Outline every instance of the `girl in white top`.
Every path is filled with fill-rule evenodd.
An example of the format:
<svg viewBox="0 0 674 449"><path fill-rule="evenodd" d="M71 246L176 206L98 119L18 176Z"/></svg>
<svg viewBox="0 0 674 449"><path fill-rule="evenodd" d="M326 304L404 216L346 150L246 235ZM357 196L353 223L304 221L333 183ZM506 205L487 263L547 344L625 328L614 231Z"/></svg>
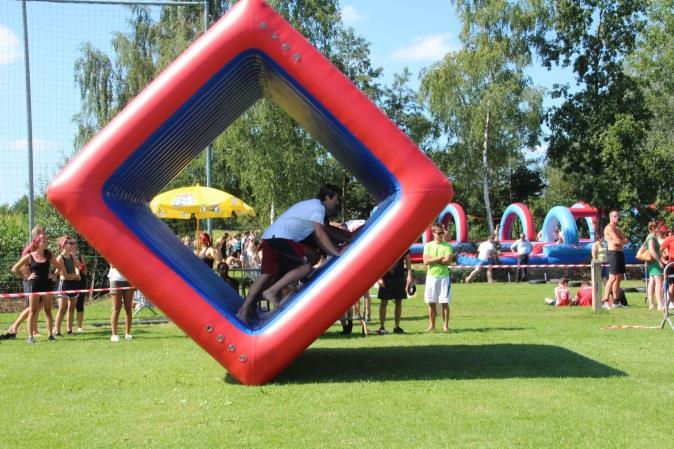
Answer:
<svg viewBox="0 0 674 449"><path fill-rule="evenodd" d="M126 279L115 267L111 265L109 271L108 276L110 284L110 294L112 302L111 326L112 330L111 341L116 343L120 340L117 332L119 315L123 304L125 313L125 338L127 341L132 340L131 330L132 322L132 313L134 289L129 289L130 285ZM117 289L126 287L123 291Z"/></svg>

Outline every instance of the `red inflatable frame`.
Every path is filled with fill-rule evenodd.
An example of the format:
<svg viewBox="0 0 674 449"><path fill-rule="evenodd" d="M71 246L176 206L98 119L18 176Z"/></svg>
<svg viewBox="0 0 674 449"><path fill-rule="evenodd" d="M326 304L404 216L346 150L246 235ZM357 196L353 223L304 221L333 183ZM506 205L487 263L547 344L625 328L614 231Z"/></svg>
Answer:
<svg viewBox="0 0 674 449"><path fill-rule="evenodd" d="M227 14L183 53L81 150L48 188L48 198L76 229L177 325L243 384L267 383L300 354L394 263L452 197L452 188L446 177L380 110L284 19L260 0L243 0L234 5ZM242 113L263 96L275 102L314 136L381 204L344 255L329 262L283 308L251 326L236 319L235 312L243 300L182 245L168 227L150 213L149 200Z"/></svg>

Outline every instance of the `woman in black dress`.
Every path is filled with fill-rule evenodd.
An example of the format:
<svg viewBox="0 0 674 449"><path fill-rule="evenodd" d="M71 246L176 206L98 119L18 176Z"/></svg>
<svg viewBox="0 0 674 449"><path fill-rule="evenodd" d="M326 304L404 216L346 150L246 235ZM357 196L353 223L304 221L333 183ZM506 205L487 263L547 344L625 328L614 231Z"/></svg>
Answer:
<svg viewBox="0 0 674 449"><path fill-rule="evenodd" d="M385 329L385 324L388 300L395 300L395 305L394 316L395 326L393 332L397 334L405 333L400 325L402 306L402 300L407 298L407 292L414 283L412 273L410 252L408 250L384 275L379 281L378 299L380 299L379 315L380 317L380 328L377 333L381 335L388 333Z"/></svg>

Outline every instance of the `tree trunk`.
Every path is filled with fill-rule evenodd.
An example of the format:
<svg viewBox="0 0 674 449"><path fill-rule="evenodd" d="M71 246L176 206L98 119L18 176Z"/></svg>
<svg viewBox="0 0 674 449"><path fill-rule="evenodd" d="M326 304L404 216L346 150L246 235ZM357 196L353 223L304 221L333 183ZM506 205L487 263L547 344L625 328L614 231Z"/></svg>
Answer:
<svg viewBox="0 0 674 449"><path fill-rule="evenodd" d="M484 130L483 147L482 155L483 165L483 190L485 206L486 210L488 227L490 235L493 233L494 229L493 219L490 201L489 188L489 178L488 147L490 113L488 110L486 117Z"/></svg>

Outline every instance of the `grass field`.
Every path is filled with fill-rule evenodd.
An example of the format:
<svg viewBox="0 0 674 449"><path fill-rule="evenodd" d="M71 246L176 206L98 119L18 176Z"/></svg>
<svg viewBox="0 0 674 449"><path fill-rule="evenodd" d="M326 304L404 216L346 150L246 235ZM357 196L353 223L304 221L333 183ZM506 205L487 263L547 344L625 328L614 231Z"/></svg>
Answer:
<svg viewBox="0 0 674 449"><path fill-rule="evenodd" d="M450 333L426 333L426 308L422 301L423 289L404 303L402 326L408 334L368 337L339 335L340 325L333 326L274 382L262 387L243 387L228 377L222 368L172 324L136 326L132 342L110 343L108 326L95 327L91 324L108 320L109 301L101 301L87 309L87 334L47 342L44 336L34 345L26 345L23 338L0 343L0 403L3 409L0 448L348 448L566 448L666 448L674 446L674 334L671 330L641 329L608 330L604 327L617 324L656 326L661 315L644 307L642 293L627 294L631 307L594 314L587 308L550 308L541 299L550 295L554 285L504 284L454 285ZM6 327L15 316L0 314L0 326Z"/></svg>

